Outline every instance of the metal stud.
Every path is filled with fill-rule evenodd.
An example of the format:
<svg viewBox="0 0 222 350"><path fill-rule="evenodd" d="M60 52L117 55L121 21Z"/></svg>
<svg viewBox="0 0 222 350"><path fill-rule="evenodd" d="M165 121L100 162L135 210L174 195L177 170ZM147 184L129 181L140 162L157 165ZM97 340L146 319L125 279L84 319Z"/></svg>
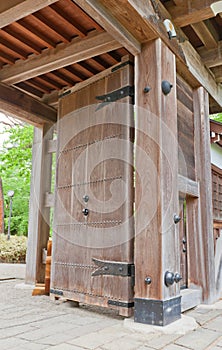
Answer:
<svg viewBox="0 0 222 350"><path fill-rule="evenodd" d="M148 93L151 89L151 87L149 86L145 86L147 87L144 87L143 91L144 93Z"/></svg>
<svg viewBox="0 0 222 350"><path fill-rule="evenodd" d="M150 278L149 276L145 278L145 283L148 285L150 285L152 282L151 276Z"/></svg>
<svg viewBox="0 0 222 350"><path fill-rule="evenodd" d="M163 94L166 95L168 95L170 92L173 86L171 83L165 80L163 80L161 85Z"/></svg>

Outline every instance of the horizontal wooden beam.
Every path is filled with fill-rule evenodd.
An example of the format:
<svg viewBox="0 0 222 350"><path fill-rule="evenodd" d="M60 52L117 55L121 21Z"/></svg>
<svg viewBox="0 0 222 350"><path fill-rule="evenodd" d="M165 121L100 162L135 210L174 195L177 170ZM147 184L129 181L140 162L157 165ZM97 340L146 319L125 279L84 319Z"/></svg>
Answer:
<svg viewBox="0 0 222 350"><path fill-rule="evenodd" d="M6 114L11 115L17 118L27 122L36 126L39 126L48 123L55 123L57 120L57 111L51 107L46 105L39 101L27 95L13 87L8 86L4 84L0 83L0 111Z"/></svg>
<svg viewBox="0 0 222 350"><path fill-rule="evenodd" d="M210 49L217 48L217 42L212 33L209 29L204 22L198 22L200 23L195 23L191 25L191 26L204 45L207 49Z"/></svg>
<svg viewBox="0 0 222 350"><path fill-rule="evenodd" d="M2 28L16 21L37 11L58 1L59 0L11 0L9 1L1 1L0 10L0 28Z"/></svg>
<svg viewBox="0 0 222 350"><path fill-rule="evenodd" d="M187 195L198 198L199 196L199 183L181 175L178 175L178 188L179 192L180 192Z"/></svg>
<svg viewBox="0 0 222 350"><path fill-rule="evenodd" d="M85 38L81 39L77 38L68 44L60 44L54 49L47 49L40 55L31 57L25 61L20 60L12 66L7 66L0 71L0 81L9 84L14 84L34 77L63 67L107 52L113 50L120 48L121 44L116 41L110 34L103 32L101 33L93 33Z"/></svg>
<svg viewBox="0 0 222 350"><path fill-rule="evenodd" d="M205 48L201 48L197 49L198 52L201 57L203 63L208 67L214 67L222 65L222 41L219 41L218 44L217 48L209 50L208 50Z"/></svg>
<svg viewBox="0 0 222 350"><path fill-rule="evenodd" d="M173 5L172 2L169 2L169 5L166 1L165 5L170 14L171 14L172 18L174 24L180 27L183 27L191 24L200 22L207 19L211 18L215 16L213 10L211 9L211 5L216 1L214 0L192 0L192 2L189 0L185 0L180 3L178 1L178 6Z"/></svg>
<svg viewBox="0 0 222 350"><path fill-rule="evenodd" d="M222 104L222 88L220 84L217 84L213 77L213 74L206 68L202 62L201 58L194 48L193 47L188 41L184 41L186 42L180 44L184 55L186 60L186 64L190 72L197 80L208 92L211 96L218 104L221 108Z"/></svg>
<svg viewBox="0 0 222 350"><path fill-rule="evenodd" d="M99 1L95 0L75 0L74 2L79 6L93 18L108 32L132 54L135 55L141 52L141 47L140 43L116 18L108 11L106 9Z"/></svg>
<svg viewBox="0 0 222 350"><path fill-rule="evenodd" d="M222 83L222 66L217 66L219 67L214 67L211 69L215 77L216 82L218 83Z"/></svg>

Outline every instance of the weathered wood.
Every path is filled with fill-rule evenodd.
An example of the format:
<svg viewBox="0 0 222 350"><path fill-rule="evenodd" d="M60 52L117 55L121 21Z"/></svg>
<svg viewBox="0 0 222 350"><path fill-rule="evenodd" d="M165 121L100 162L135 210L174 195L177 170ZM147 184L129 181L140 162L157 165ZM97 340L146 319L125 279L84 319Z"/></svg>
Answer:
<svg viewBox="0 0 222 350"><path fill-rule="evenodd" d="M190 72L215 100L219 105L220 106L222 106L222 87L218 84L216 83L211 74L205 67L203 64L201 59L199 55L188 41L180 44L183 50L186 59L186 63Z"/></svg>
<svg viewBox="0 0 222 350"><path fill-rule="evenodd" d="M44 282L45 276L45 266L42 262L42 250L47 247L48 237L49 239L50 217L50 208L44 207L44 194L51 189L51 165L52 155L46 153L46 144L48 139L52 138L53 132L52 128L46 125L40 129L35 128L32 157L32 168L31 187L30 196L29 219L28 236L26 277L26 283L40 283Z"/></svg>
<svg viewBox="0 0 222 350"><path fill-rule="evenodd" d="M58 132L58 148L57 179L55 201L52 272L52 281L51 288L63 290L63 297L75 301L116 308L123 314L121 305L113 305L108 303L109 300L117 301L133 302L133 290L130 277L126 277L107 275L91 276L97 268L92 258L111 261L133 262L133 222L132 218L133 204L132 146L130 128L120 123L123 117L123 124L132 122L132 109L128 107L132 97L126 97L120 100L120 104L110 104L104 105L95 98L125 86L133 85L133 67L128 64L112 71L103 78L85 86L79 85L79 90L63 96L59 101L60 121ZM116 203L124 202L119 206L112 208L111 204L113 195L111 191L116 181L125 182L124 195L120 187L116 194ZM86 218L81 211L85 208L89 208L89 214ZM89 200L86 204L82 197L88 193ZM124 308L125 312L130 315L132 308ZM108 151L117 152L115 156L110 157ZM85 160L80 164L76 165L82 156ZM123 106L124 112L120 113ZM126 162L120 160L124 158Z"/></svg>
<svg viewBox="0 0 222 350"><path fill-rule="evenodd" d="M184 194L188 195L192 197L196 197L198 198L200 194L199 187L199 183L183 176L181 175L179 175L178 178L178 190L183 194Z"/></svg>
<svg viewBox="0 0 222 350"><path fill-rule="evenodd" d="M76 63L109 51L117 49L121 47L121 45L107 33L103 32L104 33L92 33L83 39L75 38L68 44L60 44L54 49L45 50L41 55L31 57L24 62L23 60L19 61L14 65L3 68L0 72L0 81L9 84L14 84L34 77L63 67L67 65Z"/></svg>
<svg viewBox="0 0 222 350"><path fill-rule="evenodd" d="M49 153L55 153L57 149L57 140L48 140L46 147L46 152Z"/></svg>
<svg viewBox="0 0 222 350"><path fill-rule="evenodd" d="M179 3L178 2L178 6L174 6L172 2L169 3L169 6L166 2L166 6L172 17L174 24L179 26L181 27L202 21L215 16L210 6L216 1L214 0L204 0L206 1L198 0L192 0L192 6L190 6L190 2L189 0L185 0Z"/></svg>
<svg viewBox="0 0 222 350"><path fill-rule="evenodd" d="M221 56L222 48L222 41L219 41L218 44L217 48L209 50L208 50L205 48L198 48L197 50L199 54L201 57L203 63L208 67L214 67L222 65L222 54Z"/></svg>
<svg viewBox="0 0 222 350"><path fill-rule="evenodd" d="M139 53L141 48L140 42L136 39L134 35L127 30L116 18L111 15L99 1L95 0L75 0L75 4L76 3L93 18L108 32L131 53L135 55ZM134 20L134 17L131 17L131 20Z"/></svg>
<svg viewBox="0 0 222 350"><path fill-rule="evenodd" d="M2 28L8 25L37 11L58 1L59 0L11 0L9 1L5 1L1 2L0 11L0 28Z"/></svg>
<svg viewBox="0 0 222 350"><path fill-rule="evenodd" d="M46 192L44 198L44 205L45 207L49 207L50 208L54 206L54 194L49 192Z"/></svg>
<svg viewBox="0 0 222 350"><path fill-rule="evenodd" d="M173 221L174 214L178 213L177 160L177 114L176 91L176 78L175 57L160 39L143 46L141 54L136 57L135 78L136 129L136 168L137 174L136 181L135 198L136 208L135 257L136 280L135 287L135 297L164 300L179 294L179 287L176 283L168 289L164 284L164 274L168 269L174 272L179 271L179 244L177 228ZM161 80L168 80L174 87L166 97L161 90ZM152 88L148 94L143 93L143 88L148 85ZM144 281L149 276L153 282L148 286Z"/></svg>
<svg viewBox="0 0 222 350"><path fill-rule="evenodd" d="M189 235L189 242L190 256L195 258L198 263L194 264L192 259L190 262L190 272L189 270L190 283L195 284L202 287L203 297L203 301L210 303L214 301L216 297L215 292L215 277L214 254L213 225L212 202L211 158L210 153L210 137L209 116L208 93L202 88L198 88L194 93L194 127L195 149L195 157L197 180L199 182L200 190L200 197L195 200L190 199L187 208L187 218L188 222L192 222L192 234Z"/></svg>
<svg viewBox="0 0 222 350"><path fill-rule="evenodd" d="M195 23L191 25L191 26L197 35L203 43L206 48L209 49L217 48L217 42L214 37L213 35L204 22L198 22L200 23Z"/></svg>
<svg viewBox="0 0 222 350"><path fill-rule="evenodd" d="M4 84L0 83L0 110L5 113L13 116L17 118L30 123L36 126L42 125L46 123L55 123L57 120L57 112L54 108L50 107L20 91L13 87L10 87Z"/></svg>

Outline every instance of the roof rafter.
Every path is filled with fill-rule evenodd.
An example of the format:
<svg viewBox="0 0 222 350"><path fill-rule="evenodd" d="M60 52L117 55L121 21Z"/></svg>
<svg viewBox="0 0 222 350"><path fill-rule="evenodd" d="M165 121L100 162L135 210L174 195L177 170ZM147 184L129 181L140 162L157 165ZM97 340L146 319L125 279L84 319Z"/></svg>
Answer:
<svg viewBox="0 0 222 350"><path fill-rule="evenodd" d="M217 48L209 50L208 50L205 48L201 48L197 49L197 50L201 57L204 64L208 67L215 67L221 65L222 65L222 41L219 41L218 44Z"/></svg>
<svg viewBox="0 0 222 350"><path fill-rule="evenodd" d="M7 66L0 71L0 81L9 84L14 84L38 76L74 63L79 62L106 52L120 48L122 46L106 32L100 33L92 33L84 39L74 39L71 43L58 45L55 49L45 50L41 56L35 56L31 57L25 61L19 61L12 66Z"/></svg>
<svg viewBox="0 0 222 350"><path fill-rule="evenodd" d="M41 125L45 123L55 123L57 120L57 112L54 108L50 107L13 87L10 87L4 84L0 83L0 111L4 112L22 120L28 121L33 124L37 126Z"/></svg>

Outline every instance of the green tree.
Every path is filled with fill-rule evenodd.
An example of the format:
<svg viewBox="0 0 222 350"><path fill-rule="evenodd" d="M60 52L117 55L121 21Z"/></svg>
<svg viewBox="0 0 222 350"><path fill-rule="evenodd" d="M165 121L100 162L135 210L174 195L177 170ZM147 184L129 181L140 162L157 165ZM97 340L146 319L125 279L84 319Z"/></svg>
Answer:
<svg viewBox="0 0 222 350"><path fill-rule="evenodd" d="M215 114L210 116L210 118L218 122L221 122L222 124L222 113L218 113L220 114Z"/></svg>
<svg viewBox="0 0 222 350"><path fill-rule="evenodd" d="M8 231L9 199L7 195L9 190L14 190L13 205L11 223L11 234L27 235L28 229L29 196L30 194L30 179L32 162L32 151L33 127L29 125L16 125L9 128L5 128L5 132L9 135L4 142L0 155L0 177L2 178L5 204L5 230Z"/></svg>

